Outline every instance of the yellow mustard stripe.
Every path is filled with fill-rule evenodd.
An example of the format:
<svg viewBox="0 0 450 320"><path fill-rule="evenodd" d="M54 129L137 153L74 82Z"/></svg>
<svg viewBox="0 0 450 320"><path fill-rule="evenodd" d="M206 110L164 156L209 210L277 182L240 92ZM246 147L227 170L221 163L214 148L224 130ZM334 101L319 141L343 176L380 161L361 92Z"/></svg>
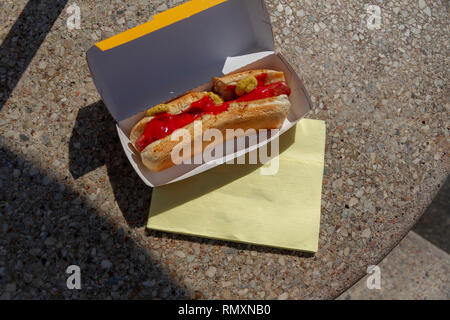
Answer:
<svg viewBox="0 0 450 320"><path fill-rule="evenodd" d="M97 43L96 46L103 51L110 49L133 40L157 30L189 17L221 3L222 3L228 0L192 0L190 1L168 10L154 16L152 20L121 33Z"/></svg>

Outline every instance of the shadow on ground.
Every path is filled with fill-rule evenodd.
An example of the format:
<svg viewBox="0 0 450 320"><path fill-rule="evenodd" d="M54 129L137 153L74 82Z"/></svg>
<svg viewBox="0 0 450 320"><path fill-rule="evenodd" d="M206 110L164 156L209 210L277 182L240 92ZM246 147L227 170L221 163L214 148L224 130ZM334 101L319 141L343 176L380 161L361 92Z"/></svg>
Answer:
<svg viewBox="0 0 450 320"><path fill-rule="evenodd" d="M0 46L0 110L8 99L39 48L65 6L68 0L44 0L42 1L30 0L26 5Z"/></svg>
<svg viewBox="0 0 450 320"><path fill-rule="evenodd" d="M414 225L413 231L432 243L436 246L450 254L450 183L450 179L448 176L445 182L440 189L438 193L415 226Z"/></svg>
<svg viewBox="0 0 450 320"><path fill-rule="evenodd" d="M152 259L147 250L138 246L125 231L118 230L109 220L102 217L97 211L81 201L78 194L67 186L47 179L41 174L41 170L2 147L0 154L0 299L46 299L69 298L95 299L116 298L186 298L188 294L170 278L166 269L157 265ZM78 265L81 269L82 290L68 290L66 286L67 275L64 270L71 265Z"/></svg>
<svg viewBox="0 0 450 320"><path fill-rule="evenodd" d="M107 110L103 103L100 101L80 109L77 116L76 123L69 144L69 170L75 180L105 164L113 191L114 196L126 220L130 227L140 227L145 225L148 214L148 210L150 203L152 189L145 185L133 169L125 155L119 140L115 126L115 122Z"/></svg>

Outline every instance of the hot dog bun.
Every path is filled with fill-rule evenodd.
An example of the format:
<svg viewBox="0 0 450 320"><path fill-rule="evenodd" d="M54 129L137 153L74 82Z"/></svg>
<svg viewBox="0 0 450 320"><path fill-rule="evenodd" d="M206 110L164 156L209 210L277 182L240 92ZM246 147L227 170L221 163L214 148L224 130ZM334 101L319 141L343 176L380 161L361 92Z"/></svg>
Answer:
<svg viewBox="0 0 450 320"><path fill-rule="evenodd" d="M234 102L230 104L228 110L216 115L206 114L199 118L202 122L202 131L214 128L221 132L223 137L226 137L226 129L242 129L245 131L251 128L256 130L261 129L276 129L281 127L288 113L290 106L290 102L287 95L283 94L275 97L243 102ZM172 135L176 134L177 129L173 133L159 140L153 142L144 148L141 152L141 157L144 165L152 171L157 172L167 169L174 165L171 158L171 150L181 142L171 140ZM184 110L189 104L203 97L208 93L205 92L195 92L187 94L167 104L174 113ZM154 117L145 117L134 126L131 133L130 138L131 143L135 146L136 141L144 131L146 124ZM193 142L196 137L194 135L194 123L191 123L182 128L189 131L191 138L191 153L189 158L203 150L194 150ZM216 145L223 141L203 141L203 149L208 146Z"/></svg>

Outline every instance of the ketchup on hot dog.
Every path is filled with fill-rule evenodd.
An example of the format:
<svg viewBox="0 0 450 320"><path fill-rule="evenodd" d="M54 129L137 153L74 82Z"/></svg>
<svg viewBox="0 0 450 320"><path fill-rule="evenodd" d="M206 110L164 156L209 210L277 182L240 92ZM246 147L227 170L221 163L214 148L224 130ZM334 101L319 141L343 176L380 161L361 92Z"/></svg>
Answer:
<svg viewBox="0 0 450 320"><path fill-rule="evenodd" d="M153 142L163 138L169 135L174 131L187 125L197 119L206 114L216 115L227 110L230 104L234 102L239 102L250 101L278 96L284 94L289 96L291 91L286 82L282 81L273 83L268 85L263 85L268 74L264 73L256 76L258 83L257 87L250 92L234 100L228 101L218 105L207 95L201 99L192 103L186 110L178 114L170 114L166 112L158 114L147 123L143 133L136 142L137 151L142 151L147 146Z"/></svg>

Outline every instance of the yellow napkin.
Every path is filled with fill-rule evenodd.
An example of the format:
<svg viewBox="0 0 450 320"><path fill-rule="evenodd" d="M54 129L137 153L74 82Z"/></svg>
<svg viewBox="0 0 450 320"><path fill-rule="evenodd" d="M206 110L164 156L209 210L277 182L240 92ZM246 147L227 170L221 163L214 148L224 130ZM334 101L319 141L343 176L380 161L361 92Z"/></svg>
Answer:
<svg viewBox="0 0 450 320"><path fill-rule="evenodd" d="M196 236L312 252L317 252L320 221L321 191L324 165L325 123L318 120L302 119L297 125L282 135L279 141L280 151L278 172L273 175L261 175L261 165L241 164L224 164L200 174L172 184L154 188L147 228Z"/></svg>

